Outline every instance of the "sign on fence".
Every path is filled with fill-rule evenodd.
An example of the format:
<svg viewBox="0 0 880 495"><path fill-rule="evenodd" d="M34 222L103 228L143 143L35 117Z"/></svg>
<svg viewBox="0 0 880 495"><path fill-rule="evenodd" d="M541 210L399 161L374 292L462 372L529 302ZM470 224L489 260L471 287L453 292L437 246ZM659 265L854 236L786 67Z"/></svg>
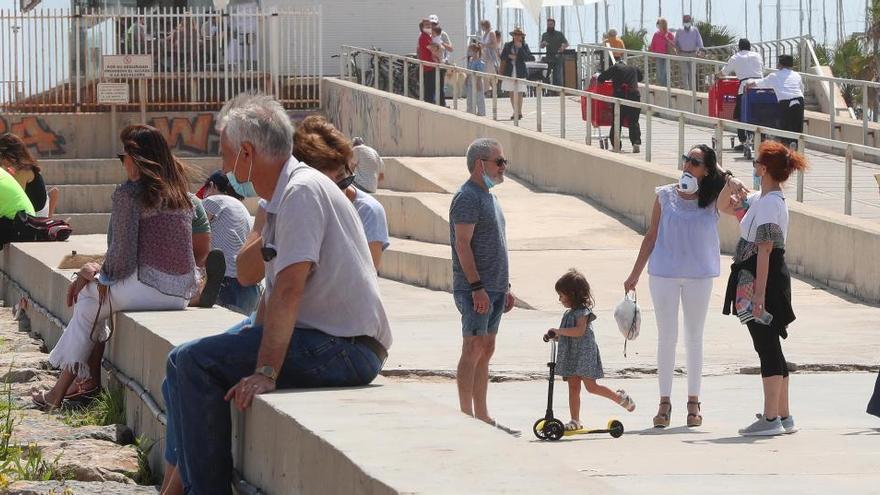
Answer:
<svg viewBox="0 0 880 495"><path fill-rule="evenodd" d="M97 104L125 104L129 103L129 88L127 83L98 83L97 88Z"/></svg>
<svg viewBox="0 0 880 495"><path fill-rule="evenodd" d="M127 55L102 55L102 76L105 78L136 78L153 77L153 63L151 54L131 54Z"/></svg>

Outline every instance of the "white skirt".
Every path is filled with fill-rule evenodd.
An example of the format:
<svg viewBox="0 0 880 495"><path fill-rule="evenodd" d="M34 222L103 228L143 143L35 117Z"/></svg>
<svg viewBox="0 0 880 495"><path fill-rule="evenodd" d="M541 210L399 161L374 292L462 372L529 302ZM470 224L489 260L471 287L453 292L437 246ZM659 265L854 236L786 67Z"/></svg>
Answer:
<svg viewBox="0 0 880 495"><path fill-rule="evenodd" d="M518 81L513 81L505 79L502 82L501 88L503 91L525 93L527 88L526 84ZM518 78L523 76L518 75L515 66L511 77L516 77Z"/></svg>
<svg viewBox="0 0 880 495"><path fill-rule="evenodd" d="M94 338L104 340L108 337L105 327L106 320L110 315L110 305L107 300L100 307L100 315L98 311L99 305L97 284L92 282L82 289L74 306L72 318L63 332L61 337L49 356L49 362L54 367L74 373L82 380L90 377L88 359L95 344L91 337L93 324L96 328ZM136 273L110 287L110 299L114 311L182 310L188 305L188 300L180 297L166 295L151 287L139 282Z"/></svg>

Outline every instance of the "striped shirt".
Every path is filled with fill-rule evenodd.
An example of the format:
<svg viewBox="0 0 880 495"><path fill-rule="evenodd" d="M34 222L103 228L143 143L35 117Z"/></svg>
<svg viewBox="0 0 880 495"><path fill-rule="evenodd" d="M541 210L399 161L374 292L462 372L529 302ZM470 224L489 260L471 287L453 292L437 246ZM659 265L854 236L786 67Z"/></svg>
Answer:
<svg viewBox="0 0 880 495"><path fill-rule="evenodd" d="M230 196L220 194L216 194L203 199L203 205L210 218L211 230L211 248L223 251L226 264L225 277L236 277L236 256L243 245L250 230L250 214L242 202Z"/></svg>

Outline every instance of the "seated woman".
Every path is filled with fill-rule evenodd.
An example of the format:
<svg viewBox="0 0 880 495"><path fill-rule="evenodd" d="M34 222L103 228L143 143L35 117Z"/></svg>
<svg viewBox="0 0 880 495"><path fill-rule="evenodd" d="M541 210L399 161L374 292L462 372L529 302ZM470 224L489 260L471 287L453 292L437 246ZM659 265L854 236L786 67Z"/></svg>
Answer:
<svg viewBox="0 0 880 495"><path fill-rule="evenodd" d="M103 265L91 263L82 268L68 290L67 304L74 307L73 314L59 341L49 356L50 363L63 371L51 390L35 393L31 399L42 410L59 408L66 392L76 377L99 383L103 344L109 337L104 329L104 322L115 311L178 310L185 308L197 285L197 279L192 244L192 227L193 207L187 194L187 180L183 166L172 154L165 139L157 129L142 124L124 128L121 134L124 152L120 157L129 180L118 187L112 197L111 225L113 233Z"/></svg>
<svg viewBox="0 0 880 495"><path fill-rule="evenodd" d="M40 168L20 137L10 133L0 134L0 166L5 167L9 173L13 175L18 183L25 191L35 211L35 216L42 217L51 217L54 212L54 208L57 203L58 189L54 187L47 188L43 179Z"/></svg>

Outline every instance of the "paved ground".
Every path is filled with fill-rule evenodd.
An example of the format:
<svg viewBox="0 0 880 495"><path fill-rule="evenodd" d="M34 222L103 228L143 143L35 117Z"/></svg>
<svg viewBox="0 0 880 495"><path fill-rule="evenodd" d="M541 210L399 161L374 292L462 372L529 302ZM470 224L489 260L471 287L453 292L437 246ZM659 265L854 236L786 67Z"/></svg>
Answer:
<svg viewBox="0 0 880 495"><path fill-rule="evenodd" d="M744 438L737 435L737 429L749 423L761 406L759 377L752 376L726 376L705 378L703 385L704 426L696 429L685 428L684 379L677 379L674 385L672 427L666 431L650 428L652 416L656 413L656 383L655 379L604 380L612 388L624 387L637 401L637 411L629 413L607 400L582 393L582 419L591 427L603 427L609 418L621 419L628 431L622 438L614 439L605 435L573 436L553 443L537 441L530 431L533 423L544 414L546 403L546 382L538 381L490 384L490 407L500 422L525 431L521 440L546 454L548 469L576 470L584 476L602 478L620 493L697 495L757 493L792 494L880 494L880 420L864 412L876 375L864 373L845 374L797 374L792 377L792 410L801 431L792 435L770 438ZM426 398L454 408L457 404L455 385L448 381L418 382L418 389ZM568 420L567 393L559 386L555 395L557 417Z"/></svg>
<svg viewBox="0 0 880 495"><path fill-rule="evenodd" d="M807 149L810 168L805 177L805 202L840 213L844 212L844 157ZM858 217L880 220L880 189L873 175L880 174L880 165L858 160L853 160L853 215ZM677 166L679 154L678 145L678 122L656 118L652 120L652 162ZM578 98L567 98L565 107L566 139L584 143L586 134L585 124L581 117L580 104ZM542 132L560 137L560 103L558 97L543 97L541 106L542 120ZM725 137L725 166L730 167L739 177L751 177L752 163L740 154L730 151L729 139ZM710 144L715 130L706 127L687 125L685 143L686 149L695 144ZM522 128L537 130L537 98L525 98L523 110L524 117L519 123ZM511 109L508 98L498 98L498 121L514 125L510 119ZM788 196L795 199L795 181L793 177L787 187ZM643 114L640 119L643 133L643 143L647 143L645 119ZM624 139L623 150L628 154L631 150L628 140ZM487 102L487 113L491 116L491 98ZM608 135L609 127L604 127L600 130L604 136ZM459 109L465 110L464 100L460 101ZM593 139L593 146L599 147L598 139ZM593 128L593 137L598 137L598 130ZM645 154L646 146L642 146L641 157Z"/></svg>

